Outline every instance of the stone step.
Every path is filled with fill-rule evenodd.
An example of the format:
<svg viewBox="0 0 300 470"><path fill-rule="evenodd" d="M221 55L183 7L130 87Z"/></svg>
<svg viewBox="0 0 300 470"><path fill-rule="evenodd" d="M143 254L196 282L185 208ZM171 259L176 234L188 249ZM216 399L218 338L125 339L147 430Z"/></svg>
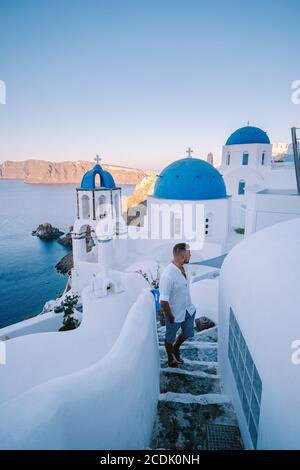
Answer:
<svg viewBox="0 0 300 470"><path fill-rule="evenodd" d="M152 436L151 449L187 449L201 450L208 448L207 437L207 425L216 424L222 425L237 426L237 423L232 405L228 401L226 397L220 394L209 394L197 396L187 393L180 394L169 392L160 395L160 399L158 403L157 416Z"/></svg>
<svg viewBox="0 0 300 470"><path fill-rule="evenodd" d="M179 370L192 371L204 372L208 374L215 375L218 373L218 366L217 362L212 362L214 361L209 362L203 361L190 360L186 358L185 357L184 363L183 365L179 365L178 369L175 370ZM169 368L168 367L168 363L166 357L164 358L166 359L161 359L161 369Z"/></svg>
<svg viewBox="0 0 300 470"><path fill-rule="evenodd" d="M218 336L217 327L215 327L199 332L195 332L195 336L188 341L199 341L215 342L215 344L218 340Z"/></svg>
<svg viewBox="0 0 300 470"><path fill-rule="evenodd" d="M185 344L198 341L208 342L212 342L216 343L218 339L217 336L217 329L218 328L214 327L213 328L199 332L195 331L195 335L191 338L186 340ZM165 339L165 327L164 327L158 331L158 338L160 343L164 343Z"/></svg>
<svg viewBox="0 0 300 470"><path fill-rule="evenodd" d="M158 334L161 363L160 382L161 391L158 404L156 421L153 430L151 448L156 450L163 449L177 450L182 449L188 450L215 449L243 449L242 443L233 407L226 396L221 394L221 385L218 370L217 327L195 333L194 337L184 342L180 350L184 363L177 368L169 368L164 345L165 335L165 328L158 323Z"/></svg>
<svg viewBox="0 0 300 470"><path fill-rule="evenodd" d="M215 375L208 374L204 372L194 371L185 371L187 370L169 368L161 371L160 376L160 389L161 393L171 392L182 393L189 393L193 395L197 395L211 393L217 393L221 391L219 378Z"/></svg>
<svg viewBox="0 0 300 470"><path fill-rule="evenodd" d="M181 355L184 360L186 359L199 361L212 362L217 362L217 347L216 343L196 342L192 344L183 344L180 349ZM160 356L163 361L166 357L166 354L164 346L160 345Z"/></svg>

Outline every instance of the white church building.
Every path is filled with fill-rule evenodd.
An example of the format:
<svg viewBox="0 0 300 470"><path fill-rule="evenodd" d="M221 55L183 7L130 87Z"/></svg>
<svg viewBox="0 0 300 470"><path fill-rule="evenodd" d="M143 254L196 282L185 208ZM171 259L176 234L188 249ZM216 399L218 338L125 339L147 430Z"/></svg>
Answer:
<svg viewBox="0 0 300 470"><path fill-rule="evenodd" d="M228 236L231 207L231 197L227 195L226 188L223 178L218 170L202 159L191 157L191 149L188 149L188 157L175 161L162 170L156 182L153 193L147 199L148 228L152 240L158 239L170 241L188 239L188 227L192 233L190 237L190 242L197 238L201 246L194 250L194 256L202 260L204 254L208 257L218 256L224 251ZM167 229L166 234L162 233L163 229Z"/></svg>
<svg viewBox="0 0 300 470"><path fill-rule="evenodd" d="M267 199L263 196L255 196L259 194L271 194L275 196L281 194L292 195L296 193L296 182L294 162L290 155L282 161L275 159L272 155L272 144L266 132L259 128L249 125L238 129L231 134L223 147L221 164L219 168L225 180L227 191L232 197L232 225L237 228L246 228L248 234L255 231L255 227L260 228L274 222L290 218L283 215L275 216L278 197L268 197L263 212L272 213L263 217L265 221L256 223L256 200L260 202ZM299 213L299 207L294 199L286 200L281 198L281 213L286 211L282 207L287 207L287 213ZM288 209L292 200L293 209ZM289 146L289 152L293 151Z"/></svg>
<svg viewBox="0 0 300 470"><path fill-rule="evenodd" d="M224 177L228 194L232 195L234 201L245 201L247 191L257 191L265 189L292 189L296 188L295 172L293 166L289 164L285 161L281 162L276 162L272 155L272 144L266 132L259 128L249 125L238 129L230 135L222 149L222 158L220 167L220 171Z"/></svg>

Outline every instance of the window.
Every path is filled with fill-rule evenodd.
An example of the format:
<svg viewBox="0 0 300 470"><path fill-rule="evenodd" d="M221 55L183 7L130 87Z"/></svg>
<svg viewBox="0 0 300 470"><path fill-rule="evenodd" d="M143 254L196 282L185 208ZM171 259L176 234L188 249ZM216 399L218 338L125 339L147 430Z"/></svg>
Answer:
<svg viewBox="0 0 300 470"><path fill-rule="evenodd" d="M212 235L212 223L213 215L212 213L208 213L205 219L205 235L210 236Z"/></svg>
<svg viewBox="0 0 300 470"><path fill-rule="evenodd" d="M174 218L174 234L176 235L180 235L181 233L181 218L177 216L177 217Z"/></svg>
<svg viewBox="0 0 300 470"><path fill-rule="evenodd" d="M227 160L226 163L228 167L230 164L230 153L228 153L227 156Z"/></svg>
<svg viewBox="0 0 300 470"><path fill-rule="evenodd" d="M177 238L181 236L182 236L182 223L181 214L173 212L171 214L170 225L171 223L170 230L170 234L172 238L176 237Z"/></svg>
<svg viewBox="0 0 300 470"><path fill-rule="evenodd" d="M261 165L263 166L265 163L265 152L262 153Z"/></svg>
<svg viewBox="0 0 300 470"><path fill-rule="evenodd" d="M248 152L244 152L243 155L242 161L242 165L248 165L249 157L249 156Z"/></svg>
<svg viewBox="0 0 300 470"><path fill-rule="evenodd" d="M252 357L233 311L230 307L229 333L228 350L228 356L238 391L242 407L254 448L256 448L257 444L260 412L260 407L262 391L262 382Z"/></svg>
<svg viewBox="0 0 300 470"><path fill-rule="evenodd" d="M245 193L245 182L244 180L240 180L239 182L238 189L238 194L240 195L244 195Z"/></svg>
<svg viewBox="0 0 300 470"><path fill-rule="evenodd" d="M101 177L99 173L96 173L94 178L95 188L100 188L101 186Z"/></svg>
<svg viewBox="0 0 300 470"><path fill-rule="evenodd" d="M116 194L114 196L114 203L116 218L116 220L119 220L120 210L120 203L119 196L120 195Z"/></svg>
<svg viewBox="0 0 300 470"><path fill-rule="evenodd" d="M101 218L102 218L106 216L106 198L103 194L98 197L97 215L97 216Z"/></svg>
<svg viewBox="0 0 300 470"><path fill-rule="evenodd" d="M81 200L82 204L82 217L85 219L90 218L89 203L89 197L87 195L83 195Z"/></svg>

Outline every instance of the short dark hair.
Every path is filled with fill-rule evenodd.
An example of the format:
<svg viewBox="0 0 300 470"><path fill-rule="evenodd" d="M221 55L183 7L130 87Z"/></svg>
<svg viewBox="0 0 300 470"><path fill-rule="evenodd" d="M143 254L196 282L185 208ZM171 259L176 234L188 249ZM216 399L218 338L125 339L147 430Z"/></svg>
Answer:
<svg viewBox="0 0 300 470"><path fill-rule="evenodd" d="M173 254L174 258L176 258L182 254L187 248L187 243L182 242L184 243L179 243L174 246L173 249Z"/></svg>

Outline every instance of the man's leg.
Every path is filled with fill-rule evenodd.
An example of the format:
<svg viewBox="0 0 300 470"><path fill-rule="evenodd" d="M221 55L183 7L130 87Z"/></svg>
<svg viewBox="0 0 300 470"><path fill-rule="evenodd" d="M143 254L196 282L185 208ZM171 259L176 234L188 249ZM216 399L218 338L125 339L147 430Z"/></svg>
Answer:
<svg viewBox="0 0 300 470"><path fill-rule="evenodd" d="M174 351L173 344L169 343L166 341L165 342L165 348L167 353L168 359L168 366L171 367L177 367L178 365L178 363L175 357Z"/></svg>
<svg viewBox="0 0 300 470"><path fill-rule="evenodd" d="M180 323L170 323L170 322L166 316L165 317L166 325L165 346L166 351L168 358L168 363L169 367L177 367L178 365L178 361L177 361L175 356L173 344L175 340L176 337L176 333L180 326Z"/></svg>
<svg viewBox="0 0 300 470"><path fill-rule="evenodd" d="M176 360L180 363L184 363L183 359L181 359L179 350L180 348L180 347L186 339L184 335L181 332L177 338L177 339L173 347L174 353Z"/></svg>
<svg viewBox="0 0 300 470"><path fill-rule="evenodd" d="M192 316L187 313L186 312L186 316L184 322L181 323L182 332L178 337L173 347L176 360L181 363L185 362L181 359L179 350L181 345L183 344L185 340L189 338L194 336L194 326L195 312Z"/></svg>

